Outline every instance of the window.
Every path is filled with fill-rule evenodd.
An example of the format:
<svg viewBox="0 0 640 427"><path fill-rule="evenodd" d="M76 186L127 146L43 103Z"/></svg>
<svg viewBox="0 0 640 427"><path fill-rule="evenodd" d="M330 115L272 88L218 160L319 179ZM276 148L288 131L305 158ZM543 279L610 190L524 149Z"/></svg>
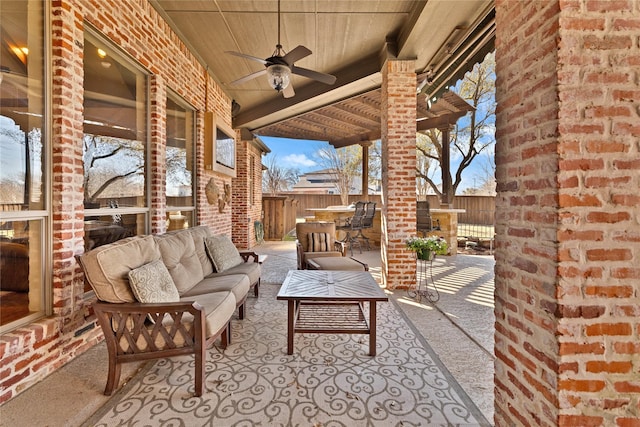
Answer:
<svg viewBox="0 0 640 427"><path fill-rule="evenodd" d="M173 230L192 227L194 223L195 202L194 195L195 176L194 171L194 151L195 111L175 95L169 91L166 110L166 176L167 230Z"/></svg>
<svg viewBox="0 0 640 427"><path fill-rule="evenodd" d="M147 233L148 204L146 178L146 158L148 143L147 75L128 58L90 30L85 34L84 55L84 133L83 141L85 228L85 251L129 236Z"/></svg>
<svg viewBox="0 0 640 427"><path fill-rule="evenodd" d="M0 48L0 333L12 329L47 314L48 308L46 283L44 279L45 241L45 228L47 223L45 173L47 140L43 117L45 101L44 96L44 3L39 0L16 2L0 2L0 28L2 32Z"/></svg>

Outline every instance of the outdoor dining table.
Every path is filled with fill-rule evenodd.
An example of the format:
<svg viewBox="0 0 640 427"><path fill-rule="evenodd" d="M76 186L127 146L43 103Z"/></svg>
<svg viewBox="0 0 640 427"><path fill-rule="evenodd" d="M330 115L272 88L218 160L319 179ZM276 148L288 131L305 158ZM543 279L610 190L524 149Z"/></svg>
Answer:
<svg viewBox="0 0 640 427"><path fill-rule="evenodd" d="M288 304L287 354L294 354L294 333L355 334L369 334L369 356L376 356L376 302L389 301L387 296L369 272L363 271L291 270L288 274L277 295L277 300L286 300ZM365 306L368 302L369 315L367 320Z"/></svg>

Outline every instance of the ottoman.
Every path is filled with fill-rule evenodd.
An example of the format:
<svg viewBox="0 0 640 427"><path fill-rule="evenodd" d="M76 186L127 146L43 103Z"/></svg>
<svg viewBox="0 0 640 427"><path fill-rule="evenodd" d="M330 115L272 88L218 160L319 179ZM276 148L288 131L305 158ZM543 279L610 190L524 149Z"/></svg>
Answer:
<svg viewBox="0 0 640 427"><path fill-rule="evenodd" d="M368 265L352 258L344 257L321 257L317 258L308 259L307 262L308 269L319 270L353 271L368 271Z"/></svg>

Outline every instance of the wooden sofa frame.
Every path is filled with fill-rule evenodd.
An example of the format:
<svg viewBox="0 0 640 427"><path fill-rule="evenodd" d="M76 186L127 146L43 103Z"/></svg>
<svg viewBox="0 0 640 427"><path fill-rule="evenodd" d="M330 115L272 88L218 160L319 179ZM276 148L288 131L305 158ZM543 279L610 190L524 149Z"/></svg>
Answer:
<svg viewBox="0 0 640 427"><path fill-rule="evenodd" d="M205 337L205 311L197 302L155 303L115 303L94 302L93 308L104 335L108 351L108 376L104 394L111 395L119 383L122 363L183 355L194 354L195 360L195 396L201 396L204 390L206 351L219 336L223 350L230 342L230 323L207 339ZM193 315L192 326L189 331L183 320L186 313ZM164 327L162 322L169 315L173 321L173 326L169 328ZM153 327L148 330L148 318L153 319ZM119 344L126 341L126 350ZM158 340L164 345L159 347Z"/></svg>

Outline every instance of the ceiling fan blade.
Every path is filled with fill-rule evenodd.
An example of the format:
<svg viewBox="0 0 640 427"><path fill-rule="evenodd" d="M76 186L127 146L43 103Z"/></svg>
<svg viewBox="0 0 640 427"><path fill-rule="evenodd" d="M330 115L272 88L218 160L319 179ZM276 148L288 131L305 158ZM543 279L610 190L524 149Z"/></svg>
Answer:
<svg viewBox="0 0 640 427"><path fill-rule="evenodd" d="M225 53L230 54L235 56L244 57L242 58L253 60L262 63L263 65L267 65L267 61L264 59L234 51L225 51Z"/></svg>
<svg viewBox="0 0 640 427"><path fill-rule="evenodd" d="M295 96L295 92L293 88L293 84L291 83L282 91L284 99L285 98L290 98L294 96Z"/></svg>
<svg viewBox="0 0 640 427"><path fill-rule="evenodd" d="M253 79L263 75L266 75L267 71L268 70L264 69L259 71L258 71L238 79L229 83L231 85L236 86L234 85L239 85Z"/></svg>
<svg viewBox="0 0 640 427"><path fill-rule="evenodd" d="M312 54L312 51L305 47L300 45L295 48L286 54L283 58L285 62L291 66L295 62Z"/></svg>
<svg viewBox="0 0 640 427"><path fill-rule="evenodd" d="M292 66L291 68L291 72L298 75L316 80L329 85L333 85L336 81L336 77L332 75L319 72L303 68Z"/></svg>

